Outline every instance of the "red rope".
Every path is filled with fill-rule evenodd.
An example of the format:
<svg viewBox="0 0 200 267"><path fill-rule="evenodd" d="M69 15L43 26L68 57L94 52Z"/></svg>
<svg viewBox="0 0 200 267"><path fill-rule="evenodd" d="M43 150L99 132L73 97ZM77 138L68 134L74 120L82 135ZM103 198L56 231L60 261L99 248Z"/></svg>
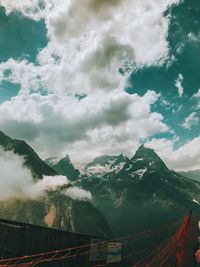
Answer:
<svg viewBox="0 0 200 267"><path fill-rule="evenodd" d="M90 248L91 244L89 244L85 245L67 248L62 250L58 250L44 253L40 253L28 256L25 256L14 258L2 260L0 260L0 264L4 264L0 266L8 266L12 263L11 267L13 264L17 266L21 266L23 265L18 265L19 262L25 260L31 260L31 263L37 262L38 258L50 256L52 255L52 259L59 253L70 252L78 249L89 248ZM128 240L132 241L134 240L138 240L145 236L159 232L169 228L177 224L180 221L177 221L170 223L163 226L152 229L138 233L133 235L129 235L125 237L117 238L110 240L113 241L118 240L118 241ZM102 243L105 242L104 240ZM35 260L33 259L36 258Z"/></svg>
<svg viewBox="0 0 200 267"><path fill-rule="evenodd" d="M172 254L176 251L177 251L176 256L178 261L179 267L183 267L185 244L186 238L186 234L187 234L190 227L191 221L191 215L185 217L181 225L175 234L175 235L165 242L158 248L153 252L148 255L146 259L142 260L133 266L134 267L139 267L154 266L155 263L156 265L157 266L162 267L164 263L166 263L170 256ZM153 256L153 255L155 256L151 259L153 260L147 260L149 259Z"/></svg>
<svg viewBox="0 0 200 267"><path fill-rule="evenodd" d="M70 255L63 256L55 258L54 257L54 256L49 259L46 258L38 260L36 259L35 261L31 261L31 266L34 266L40 263L53 261L62 259L67 259L80 256L85 256L89 254L90 254L91 251L89 250L85 252L83 252L78 254L78 253ZM139 237L134 237L131 241L130 239L123 243L126 244L132 242L134 242L142 239L143 237L141 236L137 236ZM15 266L17 267L18 266L22 266L22 264L16 264ZM97 251L95 250L93 251L91 252L93 252ZM133 253L130 254L133 255L135 254ZM167 229L166 226L165 229ZM155 231L152 232L155 233ZM129 258L130 256L130 255L128 256ZM105 266L105 265L106 264L102 265ZM126 255L125 258L127 257ZM150 233L149 234L150 236Z"/></svg>
<svg viewBox="0 0 200 267"><path fill-rule="evenodd" d="M178 267L182 267L184 258L185 251L185 243L186 235L190 226L191 221L191 217L188 216L184 218L182 223L176 232L174 236L164 242L155 250L148 255L146 259L142 260L132 267L147 267L154 266L150 264L156 264L160 267L169 259L170 255L176 252L176 257L178 261ZM64 265L64 260L75 257L86 256L91 252L90 248L91 244L90 244L59 250L27 256L3 260L0 260L1 266L14 267L22 267L35 266L40 263L56 261L61 260L63 267ZM118 240L124 240L127 242L123 242L126 244L130 242L134 242L146 237L146 238L153 234L161 232L174 226L179 223L176 221L157 228L147 230L136 234L110 240L111 241ZM121 258L127 258L139 255L137 254L131 253ZM70 253L78 249L74 255ZM95 266L106 266L107 264L97 265ZM81 251L82 249L86 249L90 249L82 252ZM66 256L62 254L67 253ZM28 261L25 263L21 261ZM105 240L100 243L106 242Z"/></svg>

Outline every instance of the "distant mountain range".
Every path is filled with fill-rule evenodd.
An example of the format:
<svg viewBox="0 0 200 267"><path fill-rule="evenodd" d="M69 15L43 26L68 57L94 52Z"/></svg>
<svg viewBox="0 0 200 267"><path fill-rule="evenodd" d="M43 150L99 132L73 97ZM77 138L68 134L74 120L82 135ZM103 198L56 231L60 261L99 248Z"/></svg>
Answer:
<svg viewBox="0 0 200 267"><path fill-rule="evenodd" d="M168 169L165 164L153 150L141 145L131 159L121 154L117 156L104 155L96 158L86 165L82 173L78 175L74 183L91 192L93 196L93 205L97 207L107 219L113 231L117 235L130 234L133 230L136 231L142 230L151 226L155 226L180 217L188 213L191 208L193 212L200 215L200 197L199 193L200 187L200 182L186 178L186 173L181 174ZM77 170L71 166L71 162L68 157L61 160L67 169ZM55 169L58 173L63 174L57 167L57 162L51 163L50 166Z"/></svg>
<svg viewBox="0 0 200 267"><path fill-rule="evenodd" d="M6 213L7 219L21 217L24 213L24 219L30 220L42 224L48 224L54 227L58 224L59 217L62 218L63 225L65 228L69 227L69 217L71 221L70 226L73 230L86 233L90 232L98 234L111 235L110 227L115 235L124 235L161 225L181 217L188 213L192 209L195 216L200 217L200 182L185 177L188 175L178 173L169 169L156 153L151 149L145 147L144 145L140 146L133 157L129 158L121 154L117 156L102 156L95 159L86 165L82 173L73 166L69 156L62 158L55 157L46 159L44 163L31 148L24 141L14 140L1 133L0 138L0 144L6 150L11 149L21 156L26 158L26 164L36 176L40 177L44 174L56 175L57 174L66 176L72 181L72 185L80 187L91 192L93 197L91 201L78 201L62 196L59 191L55 193L47 195L42 201L27 201L26 203L22 201L5 203L1 203L0 216Z"/></svg>
<svg viewBox="0 0 200 267"><path fill-rule="evenodd" d="M199 181L200 183L200 170L192 170L194 171L180 172L179 171L180 174L188 178Z"/></svg>
<svg viewBox="0 0 200 267"><path fill-rule="evenodd" d="M74 183L91 192L93 196L93 205L96 206L107 219L113 231L117 235L122 235L127 234L147 228L156 226L171 220L174 220L183 216L192 209L195 214L200 215L200 197L199 193L200 187L200 182L186 178L187 174L178 173L168 169L166 165L154 151L142 145L131 159L121 154L117 156L104 155L96 158L86 165L82 173L78 175ZM67 169L70 163L69 169L76 170L76 168L71 166L71 162L68 157L62 161ZM57 163L49 165L61 174L60 170L55 167Z"/></svg>
<svg viewBox="0 0 200 267"><path fill-rule="evenodd" d="M200 215L200 183L189 179L182 175L168 169L166 165L152 149L146 148L142 145L136 152L134 156L130 159L121 155L117 157L111 157L105 156L94 160L85 167L85 172L77 182L77 184L90 191L93 195L93 203L106 217L113 231L117 235L122 235L127 234L165 223L168 221L179 218L193 209L193 212Z"/></svg>

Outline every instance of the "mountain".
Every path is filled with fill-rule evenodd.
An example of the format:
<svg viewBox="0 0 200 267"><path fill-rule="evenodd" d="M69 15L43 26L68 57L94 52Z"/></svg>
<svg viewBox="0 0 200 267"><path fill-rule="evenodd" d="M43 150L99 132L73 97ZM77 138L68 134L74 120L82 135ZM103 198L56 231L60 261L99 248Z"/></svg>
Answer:
<svg viewBox="0 0 200 267"><path fill-rule="evenodd" d="M107 173L112 172L116 172L120 171L128 160L129 159L125 156L121 154L118 156L107 156L109 155L101 156L96 158L91 162L86 165L84 169L84 174L88 175L101 176Z"/></svg>
<svg viewBox="0 0 200 267"><path fill-rule="evenodd" d="M59 174L67 177L72 181L76 180L77 178L80 174L79 170L75 168L70 159L68 155L67 155L63 158L54 157L48 158L44 161L53 169Z"/></svg>
<svg viewBox="0 0 200 267"><path fill-rule="evenodd" d="M0 130L0 146L5 150L11 150L13 151L20 156L22 156L25 160L25 165L30 169L32 173L35 178L42 178L43 175L50 176L58 175L57 174L57 172L46 164L37 154L25 141L21 140L16 140L9 137L2 132Z"/></svg>
<svg viewBox="0 0 200 267"><path fill-rule="evenodd" d="M111 230L105 218L97 208L88 200L75 196L73 191L71 197L65 194L65 190L72 187L72 183L67 183L68 185L60 187L55 190L48 189L48 191L36 199L30 198L19 198L14 197L6 200L2 200L0 195L0 218L11 220L15 220L23 222L28 222L33 224L51 227L58 228L60 223L63 230L68 230L89 235L105 237L110 237L112 234ZM52 168L39 158L35 151L23 140L15 140L5 135L4 133L0 132L0 146L6 151L11 150L21 157L25 158L25 166L31 170L34 178L40 178L42 179L43 175L48 176L55 176L50 179L57 179L58 173ZM68 166L70 166L69 158L65 158L61 162L68 163ZM80 188L75 188L76 194L80 194ZM71 168L76 174L76 171L71 163ZM0 179L7 179L1 175ZM34 183L40 180L35 179Z"/></svg>
<svg viewBox="0 0 200 267"><path fill-rule="evenodd" d="M179 218L188 213L191 208L197 216L200 216L200 198L199 193L200 187L200 183L191 180L173 171L169 170L165 164L155 152L151 149L147 148L142 145L136 152L134 156L126 161L122 168L117 171L113 172L111 168L100 175L84 175L77 183L86 189L91 191L93 195L93 203L105 216L109 223L115 235L123 235L158 226Z"/></svg>
<svg viewBox="0 0 200 267"><path fill-rule="evenodd" d="M180 174L188 178L199 181L200 183L200 170L192 170L194 171L183 172L179 172Z"/></svg>
<svg viewBox="0 0 200 267"><path fill-rule="evenodd" d="M41 198L36 200L32 199L10 199L5 201L1 200L0 203L0 218L17 221L29 223L42 226L51 227L56 229L60 228L64 230L92 236L107 237L107 238L112 236L112 232L106 220L99 210L92 205L89 201L82 201L74 200L59 193L49 192Z"/></svg>

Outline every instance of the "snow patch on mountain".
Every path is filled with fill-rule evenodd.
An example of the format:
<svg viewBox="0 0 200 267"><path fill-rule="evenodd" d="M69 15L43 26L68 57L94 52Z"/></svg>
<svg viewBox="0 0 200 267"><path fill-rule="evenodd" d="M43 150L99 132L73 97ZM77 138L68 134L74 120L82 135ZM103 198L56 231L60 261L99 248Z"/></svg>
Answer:
<svg viewBox="0 0 200 267"><path fill-rule="evenodd" d="M193 198L193 200L192 201L197 204L200 205L200 202Z"/></svg>
<svg viewBox="0 0 200 267"><path fill-rule="evenodd" d="M135 171L130 174L131 177L136 178L139 180L141 180L146 172L147 170L147 168L142 168L144 169L139 169Z"/></svg>
<svg viewBox="0 0 200 267"><path fill-rule="evenodd" d="M57 165L62 158L63 157L53 157L46 159L45 162L48 162L49 165Z"/></svg>
<svg viewBox="0 0 200 267"><path fill-rule="evenodd" d="M103 156L96 159L85 167L85 171L84 171L86 175L94 175L101 176L108 173L114 172L118 172L122 170L123 169L126 162L126 158L124 156L120 155L121 156L105 156L105 158L103 158ZM100 163L97 162L100 161Z"/></svg>
<svg viewBox="0 0 200 267"><path fill-rule="evenodd" d="M100 174L107 173L112 171L111 168L112 162L111 164L107 164L104 166L103 166L99 164L95 165L96 166L91 166L87 168L86 169L86 173L91 174L96 174L96 173Z"/></svg>
<svg viewBox="0 0 200 267"><path fill-rule="evenodd" d="M139 161L143 161L145 159L141 158L138 158L133 160L134 163Z"/></svg>

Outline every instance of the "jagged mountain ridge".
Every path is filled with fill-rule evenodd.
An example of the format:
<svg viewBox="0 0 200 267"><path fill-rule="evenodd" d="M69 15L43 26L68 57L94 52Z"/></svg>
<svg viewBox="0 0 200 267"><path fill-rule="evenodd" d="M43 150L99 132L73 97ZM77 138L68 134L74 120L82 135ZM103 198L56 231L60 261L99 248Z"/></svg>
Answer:
<svg viewBox="0 0 200 267"><path fill-rule="evenodd" d="M22 202L18 206L15 201L12 205L7 202L6 206L1 202L1 214L6 214L7 218L19 218L20 214L24 213L28 220L37 224L45 224L46 218L52 218L55 214L55 209L57 215L51 226L55 227L59 216L62 217L64 227L67 227L67 212L66 208L72 207L71 214L74 214L73 220L74 230L79 232L85 227L84 231L90 231L90 228L99 233L98 228L105 233L110 233L109 227L101 214L103 214L116 235L121 235L130 233L161 224L184 215L191 207L199 215L199 192L200 186L198 182L192 181L175 172L169 170L165 164L153 150L142 146L136 151L134 156L130 159L122 155L116 156L105 156L99 157L87 165L83 174L78 176L74 184L92 192L93 197L92 204L88 202L76 201L69 205L69 198L62 199L61 194L54 194L40 201L34 201ZM3 134L1 144L5 150L10 150L14 148L10 138ZM80 213L84 216L86 213L88 219L84 218L80 224ZM68 157L63 162L71 163ZM37 211L33 216L32 211L33 207ZM24 156L24 153L17 153ZM76 170L74 166L71 168ZM84 225L87 221L87 226Z"/></svg>
<svg viewBox="0 0 200 267"><path fill-rule="evenodd" d="M15 152L15 153L24 158L26 167L28 167L31 171L33 175L33 177L38 178L42 178L43 175L50 176L54 176L58 174L58 173L43 161L37 154L25 141L13 139L9 137L2 132L0 130L0 147L1 147L5 150L11 150Z"/></svg>
<svg viewBox="0 0 200 267"><path fill-rule="evenodd" d="M117 172L108 172L100 177L90 176L84 175L78 183L82 185L82 187L91 191L94 197L94 203L101 211L105 215L113 230L117 234L127 234L132 233L133 229L138 230L161 224L167 221L173 220L187 213L192 208L200 216L200 198L199 194L200 186L198 182L192 181L173 171L169 170L165 164L153 150L142 146L136 152L134 156L125 163L122 169Z"/></svg>
<svg viewBox="0 0 200 267"><path fill-rule="evenodd" d="M64 158L54 157L52 157L45 159L46 164L47 164L58 173L61 175L65 176L71 180L72 181L76 180L80 174L80 172L79 170L75 168L70 159L68 155L67 154Z"/></svg>

